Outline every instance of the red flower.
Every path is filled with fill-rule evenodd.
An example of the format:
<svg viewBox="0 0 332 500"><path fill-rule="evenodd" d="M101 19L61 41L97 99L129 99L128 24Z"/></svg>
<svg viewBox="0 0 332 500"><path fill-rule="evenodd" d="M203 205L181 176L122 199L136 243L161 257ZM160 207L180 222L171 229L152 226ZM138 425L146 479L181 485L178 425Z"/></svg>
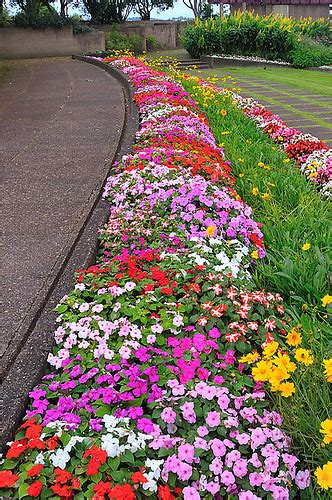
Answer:
<svg viewBox="0 0 332 500"><path fill-rule="evenodd" d="M163 294L170 295L174 292L173 291L172 289L167 287L163 287L162 289L161 287L161 291Z"/></svg>
<svg viewBox="0 0 332 500"><path fill-rule="evenodd" d="M28 478L39 474L43 468L43 464L39 464L32 467L32 468L27 471Z"/></svg>
<svg viewBox="0 0 332 500"><path fill-rule="evenodd" d="M81 485L80 486L80 482L78 478L73 478L71 483L72 487L72 488L76 489L80 489Z"/></svg>
<svg viewBox="0 0 332 500"><path fill-rule="evenodd" d="M101 464L98 460L92 459L91 459L88 465L88 467L86 473L87 476L96 475L98 472L101 465Z"/></svg>
<svg viewBox="0 0 332 500"><path fill-rule="evenodd" d="M34 497L38 497L43 487L43 483L40 481L35 481L35 482L31 484L27 490L27 494L30 496Z"/></svg>
<svg viewBox="0 0 332 500"><path fill-rule="evenodd" d="M56 484L51 486L51 488L55 494L59 495L61 497L66 498L70 498L73 496L73 492L72 491L67 485L62 486L61 487L59 483Z"/></svg>
<svg viewBox="0 0 332 500"><path fill-rule="evenodd" d="M3 470L1 471L0 472L0 488L4 488L8 487L9 488L13 486L18 479L18 476L14 475L11 470Z"/></svg>
<svg viewBox="0 0 332 500"><path fill-rule="evenodd" d="M35 438L39 438L42 430L42 426L40 425L32 425L27 429L26 433L26 437L29 439Z"/></svg>
<svg viewBox="0 0 332 500"><path fill-rule="evenodd" d="M93 490L94 491L97 493L95 494L100 496L100 498L104 498L104 495L110 493L111 489L111 485L110 482L106 482L100 481L98 484L94 485Z"/></svg>
<svg viewBox="0 0 332 500"><path fill-rule="evenodd" d="M141 473L143 472L138 471L134 473L133 473L131 477L131 479L133 483L139 483L143 484L148 482L147 478Z"/></svg>
<svg viewBox="0 0 332 500"><path fill-rule="evenodd" d="M54 471L54 473L56 477L56 483L66 484L72 477L72 474L69 472L65 470L58 468L57 467Z"/></svg>
<svg viewBox="0 0 332 500"><path fill-rule="evenodd" d="M40 450L45 448L45 444L39 439L36 439L32 438L34 439L30 439L27 445L26 445L28 449L31 449L36 448Z"/></svg>
<svg viewBox="0 0 332 500"><path fill-rule="evenodd" d="M20 429L23 429L28 427L36 423L36 419L35 417L33 418L28 420L23 424L20 426Z"/></svg>
<svg viewBox="0 0 332 500"><path fill-rule="evenodd" d="M118 500L135 500L136 498L135 494L132 488L129 484L124 484L126 485L117 485L110 491L109 496L111 499Z"/></svg>
<svg viewBox="0 0 332 500"><path fill-rule="evenodd" d="M56 448L59 438L57 435L46 440L45 442L48 449L53 450Z"/></svg>
<svg viewBox="0 0 332 500"><path fill-rule="evenodd" d="M25 451L27 447L26 444L23 444L27 441L25 440L21 440L23 441L14 441L7 452L6 457L8 459L17 458Z"/></svg>
<svg viewBox="0 0 332 500"><path fill-rule="evenodd" d="M172 495L171 491L168 485L162 486L164 485L160 485L158 488L158 499L163 500L173 500L175 499L174 495Z"/></svg>

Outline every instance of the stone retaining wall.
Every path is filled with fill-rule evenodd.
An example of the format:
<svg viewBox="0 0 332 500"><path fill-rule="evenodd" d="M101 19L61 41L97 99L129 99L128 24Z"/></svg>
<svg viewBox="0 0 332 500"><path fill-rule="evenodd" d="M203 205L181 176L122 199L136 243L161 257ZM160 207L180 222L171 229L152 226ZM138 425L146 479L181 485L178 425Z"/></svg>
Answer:
<svg viewBox="0 0 332 500"><path fill-rule="evenodd" d="M105 36L103 31L98 31L94 30L88 33L73 34L73 27L39 29L27 28L9 27L7 28L0 28L0 57L9 59L37 57L60 56L100 51L105 50Z"/></svg>

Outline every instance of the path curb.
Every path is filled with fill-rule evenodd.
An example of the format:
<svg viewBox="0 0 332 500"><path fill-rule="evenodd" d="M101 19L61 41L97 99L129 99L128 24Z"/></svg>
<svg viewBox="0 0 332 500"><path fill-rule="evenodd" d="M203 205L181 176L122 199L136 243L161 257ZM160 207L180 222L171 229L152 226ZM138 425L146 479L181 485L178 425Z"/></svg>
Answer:
<svg viewBox="0 0 332 500"><path fill-rule="evenodd" d="M133 101L133 91L126 77L118 70L103 63L84 56L73 56L73 59L93 64L104 70L119 83L123 90L125 107L125 116L116 151L108 160L109 169L103 183L88 201L87 210L79 221L71 243L62 254L62 263L52 275L47 284L48 288L43 290L43 296L39 306L27 328L27 332L24 342L11 365L4 375L0 398L0 412L1 416L0 431L0 449L4 449L8 441L12 438L24 415L28 401L28 394L39 382L45 370L47 357L53 346L53 332L55 324L56 315L53 310L61 298L70 290L75 270L89 266L94 262L97 250L97 231L107 220L109 204L102 199L102 194L105 181L112 171L112 165L124 155L130 153L139 124L139 118L138 111Z"/></svg>

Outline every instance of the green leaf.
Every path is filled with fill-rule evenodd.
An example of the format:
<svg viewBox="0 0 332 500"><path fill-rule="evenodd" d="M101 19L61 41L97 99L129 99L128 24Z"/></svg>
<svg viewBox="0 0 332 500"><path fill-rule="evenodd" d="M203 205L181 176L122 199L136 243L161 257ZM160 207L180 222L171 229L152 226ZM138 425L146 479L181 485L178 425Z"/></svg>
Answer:
<svg viewBox="0 0 332 500"><path fill-rule="evenodd" d="M107 463L112 470L112 471L116 471L119 467L120 463L120 458L118 457L114 457L116 458L109 458L107 461Z"/></svg>
<svg viewBox="0 0 332 500"><path fill-rule="evenodd" d="M22 497L28 496L28 495L27 491L30 485L27 483L22 483L19 488L18 490L18 494L19 498L24 498Z"/></svg>

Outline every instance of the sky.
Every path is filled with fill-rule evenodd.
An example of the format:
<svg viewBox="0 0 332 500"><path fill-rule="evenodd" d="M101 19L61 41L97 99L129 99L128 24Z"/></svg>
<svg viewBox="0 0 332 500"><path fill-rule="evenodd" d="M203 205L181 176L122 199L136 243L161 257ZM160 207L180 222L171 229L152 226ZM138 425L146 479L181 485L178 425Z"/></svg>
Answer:
<svg viewBox="0 0 332 500"><path fill-rule="evenodd" d="M193 18L193 12L189 9L183 4L182 0L174 0L174 7L158 13L158 9L153 9L151 16L152 19L157 19L166 20L174 18L182 17L189 18ZM213 6L215 13L219 13L219 5L215 5ZM138 17L138 14L133 14L129 17ZM70 14L78 11L70 9ZM54 5L58 5L59 3L57 0Z"/></svg>

